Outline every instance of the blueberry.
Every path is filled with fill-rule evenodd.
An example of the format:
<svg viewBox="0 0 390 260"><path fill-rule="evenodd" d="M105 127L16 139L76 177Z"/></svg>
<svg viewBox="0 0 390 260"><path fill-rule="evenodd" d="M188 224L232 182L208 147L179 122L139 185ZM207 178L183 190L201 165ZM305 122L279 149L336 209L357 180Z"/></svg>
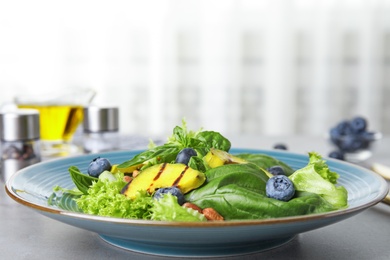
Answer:
<svg viewBox="0 0 390 260"><path fill-rule="evenodd" d="M163 195L169 193L172 195L177 197L178 203L179 205L183 205L185 203L185 199L183 194L180 189L175 186L170 186L172 187L160 188L155 192L155 193L153 197L158 200L160 197L161 199Z"/></svg>
<svg viewBox="0 0 390 260"><path fill-rule="evenodd" d="M336 128L340 136L341 135L348 135L353 133L353 132L350 122L348 120L344 120L337 124Z"/></svg>
<svg viewBox="0 0 390 260"><path fill-rule="evenodd" d="M197 154L195 150L191 148L183 148L178 154L176 158L175 163L181 163L187 165L188 165L189 161L192 156L197 156Z"/></svg>
<svg viewBox="0 0 390 260"><path fill-rule="evenodd" d="M279 143L277 144L276 144L272 147L275 149L284 150L288 150L287 146L285 144Z"/></svg>
<svg viewBox="0 0 390 260"><path fill-rule="evenodd" d="M363 139L368 142L374 141L376 139L375 134L374 132L364 131L364 132L360 134Z"/></svg>
<svg viewBox="0 0 390 260"><path fill-rule="evenodd" d="M355 133L361 133L365 131L366 131L367 125L367 120L365 118L361 117L356 117L352 119L350 123L352 130Z"/></svg>
<svg viewBox="0 0 390 260"><path fill-rule="evenodd" d="M345 136L341 139L339 144L338 144L341 151L349 152L353 152L357 150L362 149L366 147L366 143L363 139L358 136L354 135L348 135L346 136Z"/></svg>
<svg viewBox="0 0 390 260"><path fill-rule="evenodd" d="M364 132L356 136L356 139L358 139L360 144L360 148L358 149L368 149L370 146L370 142L371 144L372 139L370 139L369 135L365 134L367 132Z"/></svg>
<svg viewBox="0 0 390 260"><path fill-rule="evenodd" d="M331 158L342 160L344 160L344 154L340 151L337 150L335 151L330 152L328 156Z"/></svg>
<svg viewBox="0 0 390 260"><path fill-rule="evenodd" d="M364 118L360 116L355 116L351 121L344 120L337 124L338 125L330 130L330 139L333 144L335 144L342 153L349 152L355 152L359 150L371 148L370 147L371 142L375 140L375 134L371 132L367 131L368 121Z"/></svg>
<svg viewBox="0 0 390 260"><path fill-rule="evenodd" d="M338 128L336 127L332 128L331 128L329 133L331 141L333 142L337 142L339 139L341 135Z"/></svg>
<svg viewBox="0 0 390 260"><path fill-rule="evenodd" d="M284 170L281 166L275 165L277 166L274 166L267 168L267 171L271 173L273 175L286 175Z"/></svg>
<svg viewBox="0 0 390 260"><path fill-rule="evenodd" d="M295 189L293 184L292 182L287 176L283 175L277 175L272 177L267 181L266 186L266 193L267 197L272 198L283 201L288 201L293 197L295 193Z"/></svg>
<svg viewBox="0 0 390 260"><path fill-rule="evenodd" d="M91 176L95 177L99 177L100 174L105 171L110 171L112 166L108 159L104 158L97 157L90 162L88 169L88 174Z"/></svg>

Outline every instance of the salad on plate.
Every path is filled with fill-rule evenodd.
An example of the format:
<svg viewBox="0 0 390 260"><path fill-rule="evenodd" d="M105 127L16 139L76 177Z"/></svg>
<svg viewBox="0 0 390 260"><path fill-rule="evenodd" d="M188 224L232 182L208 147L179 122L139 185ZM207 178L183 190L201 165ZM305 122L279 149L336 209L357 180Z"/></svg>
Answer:
<svg viewBox="0 0 390 260"><path fill-rule="evenodd" d="M118 164L113 164L101 155L90 162L87 173L83 173L75 166L69 166L69 172L75 186L72 190L56 186L48 204L60 206L64 197L73 199L79 211L83 213L109 217L167 221L221 221L276 218L328 212L348 207L348 194L346 189L337 183L339 176L336 172L331 171L322 156L315 152L309 152L307 166L295 170L285 163L268 155L255 153L230 154L231 142L219 132L211 131L189 131L184 120L182 126L175 126L173 133L163 145L150 144L147 150L139 152L136 156Z"/></svg>

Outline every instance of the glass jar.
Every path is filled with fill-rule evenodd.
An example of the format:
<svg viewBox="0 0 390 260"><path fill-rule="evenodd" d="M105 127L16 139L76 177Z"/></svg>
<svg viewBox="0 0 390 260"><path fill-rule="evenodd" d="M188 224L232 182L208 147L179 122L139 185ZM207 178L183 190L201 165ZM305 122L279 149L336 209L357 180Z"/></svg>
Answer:
<svg viewBox="0 0 390 260"><path fill-rule="evenodd" d="M39 113L37 110L27 109L16 109L14 110L0 113L0 128L1 150L1 179L7 181L10 176L19 170L25 167L41 161L40 142Z"/></svg>
<svg viewBox="0 0 390 260"><path fill-rule="evenodd" d="M119 143L119 134L118 136L119 128L119 111L117 107L106 107L90 106L84 108L83 131L83 147L85 153L94 153L110 151L118 149Z"/></svg>

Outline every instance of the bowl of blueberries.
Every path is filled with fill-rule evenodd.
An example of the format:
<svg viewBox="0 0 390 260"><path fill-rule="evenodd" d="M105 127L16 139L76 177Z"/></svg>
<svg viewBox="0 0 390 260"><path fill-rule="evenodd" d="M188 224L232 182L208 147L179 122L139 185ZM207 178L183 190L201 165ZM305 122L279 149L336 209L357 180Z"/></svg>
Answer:
<svg viewBox="0 0 390 260"><path fill-rule="evenodd" d="M329 130L328 137L331 143L336 149L329 153L329 157L347 161L356 163L364 161L371 157L372 153L372 149L375 142L382 138L382 134L380 132L372 131L368 130L368 120L361 116L357 116L349 120L343 120L339 122L333 127Z"/></svg>

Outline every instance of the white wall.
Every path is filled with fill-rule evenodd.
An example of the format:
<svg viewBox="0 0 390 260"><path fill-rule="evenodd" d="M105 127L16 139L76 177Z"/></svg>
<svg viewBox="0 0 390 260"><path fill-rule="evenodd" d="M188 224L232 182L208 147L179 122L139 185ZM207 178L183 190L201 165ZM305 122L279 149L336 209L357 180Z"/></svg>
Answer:
<svg viewBox="0 0 390 260"><path fill-rule="evenodd" d="M390 0L365 1L361 0L294 0L207 0L175 1L151 0L109 1L77 0L63 1L37 0L0 0L0 103L7 102L20 93L54 90L71 87L92 87L98 92L94 103L115 103L120 107L122 132L154 135L168 132L185 117L192 129L202 127L227 133L255 133L271 135L296 134L323 134L338 120L359 114L368 117L372 128L390 133L390 60Z"/></svg>

